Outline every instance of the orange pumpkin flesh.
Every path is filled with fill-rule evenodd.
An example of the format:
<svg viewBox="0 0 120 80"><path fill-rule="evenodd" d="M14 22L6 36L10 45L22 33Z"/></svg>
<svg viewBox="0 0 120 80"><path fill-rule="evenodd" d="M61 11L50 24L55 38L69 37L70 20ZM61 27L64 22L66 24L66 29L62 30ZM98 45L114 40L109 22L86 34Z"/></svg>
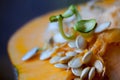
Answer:
<svg viewBox="0 0 120 80"><path fill-rule="evenodd" d="M35 57L29 60L24 62L24 61L21 60L21 59L25 54L28 51L32 48L38 46L38 47L42 47L44 43L44 38L43 40L44 34L44 32L47 26L49 20L49 16L52 15L54 15L54 13L57 15L57 14L62 12L63 11L59 11L55 12L49 14L36 19L32 21L28 24L27 24L14 34L12 38L10 40L8 45L8 49L9 55L13 64L17 69L19 74L18 77L19 80L39 80L37 79L44 80L69 80L70 78L70 80L74 77L72 77L72 73L69 71L68 71L61 69L56 68L46 60L47 61L41 61L39 58L39 56L35 56Z"/></svg>
<svg viewBox="0 0 120 80"><path fill-rule="evenodd" d="M103 56L106 66L106 73L110 80L120 80L120 61L119 63L120 59L120 45L114 45L112 44L108 46L104 56Z"/></svg>
<svg viewBox="0 0 120 80"><path fill-rule="evenodd" d="M45 15L31 21L29 23L25 25L18 31L12 36L8 44L8 50L9 56L13 64L16 68L19 74L18 77L19 80L39 80L37 79L44 80L72 80L73 78L72 72L61 69L56 68L46 60L47 61L43 61L39 60L39 54L37 55L31 59L25 62L20 59L25 55L25 53L34 47L39 46L37 47L42 47L44 43L44 31L46 30L50 15L56 15L62 13L63 13L64 10L59 10L61 11L56 11ZM106 64L107 70L107 75L110 79L111 80L119 80L120 78L120 71L119 73L120 67L119 69L120 64L118 64L119 57L120 51L120 46L110 46L109 48L108 46L106 53L108 53L104 55L104 59Z"/></svg>

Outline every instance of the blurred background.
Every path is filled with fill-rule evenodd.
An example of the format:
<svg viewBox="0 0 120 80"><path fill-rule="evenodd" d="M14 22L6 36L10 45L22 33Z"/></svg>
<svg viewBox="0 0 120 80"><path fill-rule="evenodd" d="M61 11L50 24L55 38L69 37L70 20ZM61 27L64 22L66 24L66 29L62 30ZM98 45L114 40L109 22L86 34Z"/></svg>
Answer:
<svg viewBox="0 0 120 80"><path fill-rule="evenodd" d="M13 68L9 59L7 51L7 44L9 39L13 34L16 30L17 30L23 25L34 18L35 18L41 15L45 15L44 14L54 10L60 9L66 7L67 7L72 4L78 4L83 3L89 0L0 0L0 80L15 80L15 75L13 69Z"/></svg>

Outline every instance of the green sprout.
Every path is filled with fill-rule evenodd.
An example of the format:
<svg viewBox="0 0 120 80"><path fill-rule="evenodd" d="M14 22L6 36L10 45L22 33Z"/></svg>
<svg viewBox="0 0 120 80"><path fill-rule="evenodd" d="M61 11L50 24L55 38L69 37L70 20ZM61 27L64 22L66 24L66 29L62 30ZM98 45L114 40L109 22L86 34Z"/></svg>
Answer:
<svg viewBox="0 0 120 80"><path fill-rule="evenodd" d="M64 33L63 26L63 19L62 15L58 15L60 16L51 16L50 19L51 22L58 22L59 28L59 30L61 34L63 37L64 38L68 40L76 39L75 38L74 34L70 35L72 36L68 36ZM73 33L74 33L74 32L73 31Z"/></svg>
<svg viewBox="0 0 120 80"><path fill-rule="evenodd" d="M50 22L58 22L59 26L59 30L61 34L63 37L64 38L67 40L72 40L76 38L75 33L76 35L76 31L82 33L88 33L92 31L92 29L93 31L96 25L96 20L95 19L83 20L82 20L78 10L77 9L74 5L72 5L64 12L65 13L61 15L61 14L57 16L52 16L48 19L50 19ZM75 15L77 20L73 27L73 31L74 30L72 34L69 36L64 33L63 26L63 20L64 18L68 18L72 16Z"/></svg>
<svg viewBox="0 0 120 80"><path fill-rule="evenodd" d="M50 22L57 22L59 17L60 16L52 16L49 18Z"/></svg>
<svg viewBox="0 0 120 80"><path fill-rule="evenodd" d="M81 17L78 10L77 9L75 5L72 5L61 15L65 18L67 18L72 16L75 15L77 19L77 21L81 20Z"/></svg>
<svg viewBox="0 0 120 80"><path fill-rule="evenodd" d="M68 36L64 33L63 26L63 17L62 19L61 15L59 15L58 22L59 26L59 30L60 32L63 37L64 38L68 40L69 40L75 39L75 35L74 37L75 34L74 31L72 35Z"/></svg>
<svg viewBox="0 0 120 80"><path fill-rule="evenodd" d="M81 20L77 22L74 26L74 30L79 31L77 32L87 33L91 31L95 28L96 22L96 20L95 19L91 19L89 20Z"/></svg>

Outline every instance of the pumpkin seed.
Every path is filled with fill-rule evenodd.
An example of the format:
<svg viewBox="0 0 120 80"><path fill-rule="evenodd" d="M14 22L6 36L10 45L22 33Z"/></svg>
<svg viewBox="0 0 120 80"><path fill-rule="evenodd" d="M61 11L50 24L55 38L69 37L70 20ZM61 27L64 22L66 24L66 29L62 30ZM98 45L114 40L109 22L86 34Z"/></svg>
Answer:
<svg viewBox="0 0 120 80"><path fill-rule="evenodd" d="M82 53L84 51L80 49L75 49L75 52L78 53Z"/></svg>
<svg viewBox="0 0 120 80"><path fill-rule="evenodd" d="M91 59L92 55L92 51L88 51L83 57L82 59L83 63L88 63Z"/></svg>
<svg viewBox="0 0 120 80"><path fill-rule="evenodd" d="M70 51L66 53L66 56L76 56L78 54L76 52Z"/></svg>
<svg viewBox="0 0 120 80"><path fill-rule="evenodd" d="M40 48L36 47L32 49L25 54L22 58L23 61L25 61L29 59L35 55L39 49Z"/></svg>
<svg viewBox="0 0 120 80"><path fill-rule="evenodd" d="M76 45L74 41L72 41L68 43L68 46L71 48L76 48Z"/></svg>
<svg viewBox="0 0 120 80"><path fill-rule="evenodd" d="M45 60L51 57L53 53L54 54L58 48L58 46L55 46L52 50L50 49L43 51L40 56L40 60Z"/></svg>
<svg viewBox="0 0 120 80"><path fill-rule="evenodd" d="M80 77L82 80L87 77L88 73L89 73L90 67L87 67L83 69L81 73Z"/></svg>
<svg viewBox="0 0 120 80"><path fill-rule="evenodd" d="M40 60L44 60L50 58L52 55L53 54L51 50L49 49L44 51L43 51L40 56Z"/></svg>
<svg viewBox="0 0 120 80"><path fill-rule="evenodd" d="M55 64L55 63L59 62L59 61L61 57L59 56L55 56L51 58L50 61L51 64Z"/></svg>
<svg viewBox="0 0 120 80"><path fill-rule="evenodd" d="M89 72L88 79L91 80L94 78L95 74L95 67L92 67Z"/></svg>
<svg viewBox="0 0 120 80"><path fill-rule="evenodd" d="M98 33L99 33L107 29L111 24L111 22L107 22L103 23L96 27L95 31L93 32Z"/></svg>
<svg viewBox="0 0 120 80"><path fill-rule="evenodd" d="M74 78L74 80L82 80L79 78Z"/></svg>
<svg viewBox="0 0 120 80"><path fill-rule="evenodd" d="M71 68L72 73L76 76L80 76L82 71L82 68Z"/></svg>
<svg viewBox="0 0 120 80"><path fill-rule="evenodd" d="M78 49L83 49L87 46L87 42L86 41L82 36L78 36L76 39L76 45Z"/></svg>
<svg viewBox="0 0 120 80"><path fill-rule="evenodd" d="M61 63L66 63L73 57L69 56L63 56L65 57L60 57L62 58L58 61Z"/></svg>
<svg viewBox="0 0 120 80"><path fill-rule="evenodd" d="M74 58L68 62L68 66L72 68L78 68L82 66L82 65L80 57L76 57L78 58Z"/></svg>
<svg viewBox="0 0 120 80"><path fill-rule="evenodd" d="M58 63L54 65L55 67L64 69L68 69L68 65L60 63Z"/></svg>
<svg viewBox="0 0 120 80"><path fill-rule="evenodd" d="M102 73L103 69L103 65L101 61L100 60L96 60L94 64L95 67L98 73Z"/></svg>

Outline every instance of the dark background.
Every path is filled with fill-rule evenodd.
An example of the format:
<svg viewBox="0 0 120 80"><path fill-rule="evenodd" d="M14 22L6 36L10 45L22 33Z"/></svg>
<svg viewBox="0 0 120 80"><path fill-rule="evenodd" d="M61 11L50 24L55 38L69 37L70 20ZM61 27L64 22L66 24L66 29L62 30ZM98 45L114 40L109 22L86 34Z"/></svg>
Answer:
<svg viewBox="0 0 120 80"><path fill-rule="evenodd" d="M9 39L15 31L19 29L21 26L34 18L44 14L48 12L62 8L67 7L72 4L77 4L82 3L86 1L89 1L87 0L0 0L0 80L15 80L15 75L14 77L13 69L11 63L7 54L7 44Z"/></svg>

